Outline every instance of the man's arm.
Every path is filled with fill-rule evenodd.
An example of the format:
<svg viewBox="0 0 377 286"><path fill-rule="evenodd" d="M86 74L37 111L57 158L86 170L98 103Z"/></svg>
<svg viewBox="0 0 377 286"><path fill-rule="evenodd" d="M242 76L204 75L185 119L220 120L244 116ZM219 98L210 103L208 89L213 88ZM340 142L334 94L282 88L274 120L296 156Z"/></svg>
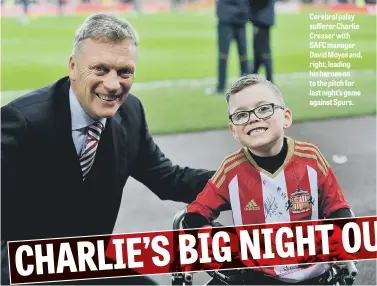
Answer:
<svg viewBox="0 0 377 286"><path fill-rule="evenodd" d="M141 118L141 136L139 152L136 162L137 166L132 166L133 169L131 175L137 180L146 186L162 200L171 200L179 202L191 203L204 188L208 181L216 172L202 169L196 169L174 165L164 154L155 143L148 129L145 117L144 109L140 102Z"/></svg>
<svg viewBox="0 0 377 286"><path fill-rule="evenodd" d="M26 121L21 113L17 109L8 105L1 108L1 189L2 197L1 201L2 217L2 240L9 240L14 228L18 227L13 225L12 224L12 219L18 215L16 203L17 199L22 199L22 194L19 194L16 185L18 181L23 179L19 169L20 164L19 163L22 158L23 143L25 143L26 129Z"/></svg>

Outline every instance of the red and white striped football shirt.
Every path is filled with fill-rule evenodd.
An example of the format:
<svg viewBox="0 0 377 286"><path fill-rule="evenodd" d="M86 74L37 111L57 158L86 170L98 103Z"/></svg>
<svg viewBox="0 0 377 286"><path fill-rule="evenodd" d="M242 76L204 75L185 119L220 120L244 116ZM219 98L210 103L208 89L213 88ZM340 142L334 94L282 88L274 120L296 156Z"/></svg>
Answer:
<svg viewBox="0 0 377 286"><path fill-rule="evenodd" d="M309 220L315 220L327 217L333 212L341 208L349 208L349 205L345 199L340 185L331 167L315 145L302 142L287 137L288 149L286 158L283 164L276 172L272 174L259 167L246 148L242 148L238 152L227 157L222 163L214 176L210 179L205 188L188 208L188 212L196 212L212 221L219 215L219 210L225 205L230 205L234 224L239 225L273 223ZM320 275L328 269L328 264L316 264L303 269L297 266L266 268L261 269L268 274L287 281L301 281Z"/></svg>

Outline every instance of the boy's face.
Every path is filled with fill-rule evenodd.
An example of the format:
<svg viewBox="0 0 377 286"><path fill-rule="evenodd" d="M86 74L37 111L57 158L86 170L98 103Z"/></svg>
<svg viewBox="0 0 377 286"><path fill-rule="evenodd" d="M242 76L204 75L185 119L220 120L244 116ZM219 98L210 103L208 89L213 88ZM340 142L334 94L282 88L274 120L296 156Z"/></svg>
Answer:
<svg viewBox="0 0 377 286"><path fill-rule="evenodd" d="M278 108L282 106L274 90L266 84L255 84L231 96L229 102L229 111L231 115L241 111L248 111L263 106L258 109L258 116L263 117L271 113L268 117L261 119L257 117L253 112L250 116L249 121L241 125L236 125L231 122L229 125L235 139L248 148L255 154L261 156L275 155L279 152L283 143L284 135L284 129L288 128L293 123L290 109ZM275 103L275 108L267 104Z"/></svg>

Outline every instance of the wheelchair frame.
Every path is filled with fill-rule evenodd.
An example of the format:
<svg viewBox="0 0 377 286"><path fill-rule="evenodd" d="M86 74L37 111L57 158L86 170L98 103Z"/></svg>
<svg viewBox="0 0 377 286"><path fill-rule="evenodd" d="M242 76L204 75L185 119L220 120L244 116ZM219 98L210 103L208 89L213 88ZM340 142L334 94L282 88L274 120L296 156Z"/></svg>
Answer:
<svg viewBox="0 0 377 286"><path fill-rule="evenodd" d="M332 266L328 273L328 278L322 278L321 284L325 285L353 285L358 272L354 261L349 261L347 262L335 262ZM180 272L178 273L172 273L171 278L171 285L193 285L194 276L193 273ZM213 270L215 271L205 271L212 279L204 285L211 285L213 281L217 281L223 284L216 283L216 285L230 285L230 278L219 271ZM181 229L181 223L187 211L187 207L185 207L177 212L174 217L173 222L173 230L177 230ZM241 274L244 269L237 269ZM213 221L212 225L216 225L217 223Z"/></svg>

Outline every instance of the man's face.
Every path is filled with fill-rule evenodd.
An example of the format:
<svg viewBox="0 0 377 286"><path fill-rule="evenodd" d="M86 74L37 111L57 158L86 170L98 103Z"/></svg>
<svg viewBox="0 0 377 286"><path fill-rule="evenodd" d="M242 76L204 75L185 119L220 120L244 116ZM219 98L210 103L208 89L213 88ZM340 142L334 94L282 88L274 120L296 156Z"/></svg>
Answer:
<svg viewBox="0 0 377 286"><path fill-rule="evenodd" d="M94 119L111 117L115 114L128 95L134 81L134 73L136 68L137 54L137 49L130 40L125 40L117 43L103 42L95 41L91 39L87 39L82 44L81 49L76 56L70 56L69 65L69 75L73 91L84 110Z"/></svg>
<svg viewBox="0 0 377 286"><path fill-rule="evenodd" d="M282 144L284 136L284 129L289 127L291 125L292 121L291 113L289 109L274 108L268 105L264 106L262 105L273 103L279 106L283 105L279 102L278 98L273 89L265 84L257 84L249 87L230 97L229 106L229 111L231 115L240 111L247 111L262 106L259 110L259 116L262 117L266 114L264 110L273 110L273 115L260 120L254 113L251 114L249 121L242 125L235 125L231 122L229 125L233 135L242 145L247 147L253 152L258 155L274 155L270 153L280 152L274 147Z"/></svg>

